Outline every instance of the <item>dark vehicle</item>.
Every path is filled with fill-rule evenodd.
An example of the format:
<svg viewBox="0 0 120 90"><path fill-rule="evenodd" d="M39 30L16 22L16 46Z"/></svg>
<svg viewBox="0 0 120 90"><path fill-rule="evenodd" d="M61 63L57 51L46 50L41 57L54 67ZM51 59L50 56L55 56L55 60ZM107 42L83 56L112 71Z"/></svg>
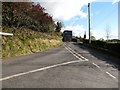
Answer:
<svg viewBox="0 0 120 90"><path fill-rule="evenodd" d="M74 37L72 37L72 42L77 42L77 37L72 36Z"/></svg>
<svg viewBox="0 0 120 90"><path fill-rule="evenodd" d="M72 39L72 31L65 30L63 33L63 42L70 42Z"/></svg>

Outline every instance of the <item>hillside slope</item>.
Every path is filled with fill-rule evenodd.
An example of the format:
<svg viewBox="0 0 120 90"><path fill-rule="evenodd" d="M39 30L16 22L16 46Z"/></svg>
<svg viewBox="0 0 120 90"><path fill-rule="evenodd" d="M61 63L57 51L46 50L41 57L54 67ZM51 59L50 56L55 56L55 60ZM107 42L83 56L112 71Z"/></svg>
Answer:
<svg viewBox="0 0 120 90"><path fill-rule="evenodd" d="M8 57L12 57L16 56L29 54L42 51L46 50L50 48L52 48L58 46L62 44L61 38L59 34L58 32L58 34L54 32L52 33L44 33L38 32L28 29L23 28L21 29L15 30L14 35L12 36L3 36L2 39L2 54L3 58ZM5 26L4 31L6 30L7 31L9 29L9 31L13 32L14 31L13 28L7 28Z"/></svg>
<svg viewBox="0 0 120 90"><path fill-rule="evenodd" d="M60 28L63 28L61 27L60 26L59 30L57 30L58 28L57 24L55 24L55 22L52 17L53 16L50 16L40 4L36 4L32 2L2 2L2 32L13 33L13 36L2 36L2 56L3 58L12 57L16 56L29 54L32 53L41 51L58 46L62 44L61 37Z"/></svg>

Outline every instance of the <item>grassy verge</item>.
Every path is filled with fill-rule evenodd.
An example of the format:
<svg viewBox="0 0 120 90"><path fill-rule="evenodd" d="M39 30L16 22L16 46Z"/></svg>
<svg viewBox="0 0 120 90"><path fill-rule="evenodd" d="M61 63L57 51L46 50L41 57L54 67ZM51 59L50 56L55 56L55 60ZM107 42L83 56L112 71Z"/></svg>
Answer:
<svg viewBox="0 0 120 90"><path fill-rule="evenodd" d="M60 35L54 32L48 33L42 33L23 28L15 30L17 29L15 28L16 29L10 28L3 28L4 33L5 32L9 32L15 34L12 36L2 36L2 57L5 58L17 56L29 54L36 52L38 52L46 50L50 48L51 48L61 45L62 43Z"/></svg>

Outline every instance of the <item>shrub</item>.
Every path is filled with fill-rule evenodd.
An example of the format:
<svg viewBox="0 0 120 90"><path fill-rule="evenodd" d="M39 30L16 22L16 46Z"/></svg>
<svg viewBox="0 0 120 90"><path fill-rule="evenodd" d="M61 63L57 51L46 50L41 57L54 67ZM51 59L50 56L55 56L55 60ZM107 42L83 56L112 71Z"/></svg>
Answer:
<svg viewBox="0 0 120 90"><path fill-rule="evenodd" d="M92 45L99 48L105 48L106 41L105 43L105 41L95 40L93 41L91 41L91 45Z"/></svg>
<svg viewBox="0 0 120 90"><path fill-rule="evenodd" d="M120 54L120 43L113 43L109 42L105 44L105 49L107 49L114 52L118 53L119 52Z"/></svg>
<svg viewBox="0 0 120 90"><path fill-rule="evenodd" d="M85 44L89 44L89 40L87 39L83 39L83 43Z"/></svg>
<svg viewBox="0 0 120 90"><path fill-rule="evenodd" d="M101 49L105 50L116 53L120 53L120 43L110 42L105 41L95 40L96 41L91 41L91 46L98 49ZM84 40L84 43L89 42L86 40Z"/></svg>

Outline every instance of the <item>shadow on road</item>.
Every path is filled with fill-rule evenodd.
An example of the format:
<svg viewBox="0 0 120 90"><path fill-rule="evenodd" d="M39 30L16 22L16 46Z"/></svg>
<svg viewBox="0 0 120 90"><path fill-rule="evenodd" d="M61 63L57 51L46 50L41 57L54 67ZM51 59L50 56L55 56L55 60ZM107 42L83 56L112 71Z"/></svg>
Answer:
<svg viewBox="0 0 120 90"><path fill-rule="evenodd" d="M89 45L84 45L81 43L72 43L75 45L86 51L87 51L92 55L98 59L104 61L109 64L113 65L113 67L118 69L119 71L120 69L120 61L119 57L116 57L110 54L103 51L97 50L88 46ZM87 54L85 53L80 53L83 54Z"/></svg>

